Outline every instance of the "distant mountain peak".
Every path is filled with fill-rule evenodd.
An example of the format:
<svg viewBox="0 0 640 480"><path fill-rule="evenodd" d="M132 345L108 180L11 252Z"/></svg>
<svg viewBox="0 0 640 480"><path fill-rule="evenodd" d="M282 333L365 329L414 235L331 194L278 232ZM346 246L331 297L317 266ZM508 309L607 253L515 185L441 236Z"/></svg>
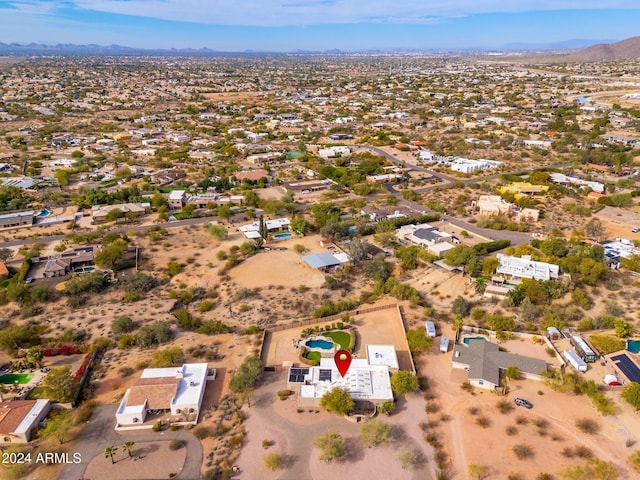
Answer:
<svg viewBox="0 0 640 480"><path fill-rule="evenodd" d="M604 43L596 44L572 54L568 56L568 59L574 61L600 61L613 60L636 59L640 59L640 36L636 36L614 43Z"/></svg>

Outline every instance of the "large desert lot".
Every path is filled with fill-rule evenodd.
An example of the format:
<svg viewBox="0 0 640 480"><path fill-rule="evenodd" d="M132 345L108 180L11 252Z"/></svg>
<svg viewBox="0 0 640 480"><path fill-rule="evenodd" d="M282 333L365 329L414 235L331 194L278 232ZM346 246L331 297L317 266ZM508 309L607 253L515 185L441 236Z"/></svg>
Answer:
<svg viewBox="0 0 640 480"><path fill-rule="evenodd" d="M433 352L424 357L419 371L429 379L430 391L434 398L430 403L437 404L438 413L431 416L431 420L440 418L438 429L450 453L452 478L468 478L468 465L474 464L486 467L487 478L504 478L515 473L528 480L535 480L540 473L548 473L559 479L560 472L570 466L583 465L587 462L575 455L568 456L567 450L582 446L588 448L594 456L618 467L621 479L640 478L631 469L627 459L636 449L627 446L627 442L635 443L640 437L640 425L634 412L619 396L619 391L607 394L619 408L619 414L605 417L598 414L588 397L555 392L542 382L531 380L510 381L506 398L477 388L470 394L460 387L468 379L465 371L451 369L451 353L443 355ZM536 356L533 343L514 340L503 345L508 351L544 358L544 348ZM511 405L516 397L526 398L534 405L531 411L519 406L506 413L501 413L497 403L505 398ZM576 426L576 421L587 418L594 419L600 430L592 435L583 434ZM518 445L527 445L532 452L529 458L519 460L512 449ZM443 335L452 334L448 325L443 328ZM546 362L554 362L550 356Z"/></svg>

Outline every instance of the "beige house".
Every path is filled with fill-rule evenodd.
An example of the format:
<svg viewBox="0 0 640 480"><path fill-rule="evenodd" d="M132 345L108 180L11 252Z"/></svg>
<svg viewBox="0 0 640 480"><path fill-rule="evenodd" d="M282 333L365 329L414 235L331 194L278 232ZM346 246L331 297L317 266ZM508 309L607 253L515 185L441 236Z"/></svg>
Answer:
<svg viewBox="0 0 640 480"><path fill-rule="evenodd" d="M497 195L481 195L475 205L478 209L480 215L485 215L489 216L496 215L510 215L513 210L513 204L507 202Z"/></svg>

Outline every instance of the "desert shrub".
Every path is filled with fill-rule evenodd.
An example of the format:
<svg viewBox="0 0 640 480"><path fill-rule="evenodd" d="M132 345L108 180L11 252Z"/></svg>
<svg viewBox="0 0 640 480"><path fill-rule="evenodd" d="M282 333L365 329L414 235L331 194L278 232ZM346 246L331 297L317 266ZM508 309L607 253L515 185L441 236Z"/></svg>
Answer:
<svg viewBox="0 0 640 480"><path fill-rule="evenodd" d="M489 418L484 416L480 416L476 418L476 424L482 427L483 428L487 428L490 426L491 422Z"/></svg>
<svg viewBox="0 0 640 480"><path fill-rule="evenodd" d="M134 372L134 370L130 367L121 367L118 371L119 375L123 378L125 378L131 376Z"/></svg>
<svg viewBox="0 0 640 480"><path fill-rule="evenodd" d="M288 389L284 390L281 390L277 392L277 394L281 401L282 400L286 400L289 396L293 394L294 392Z"/></svg>
<svg viewBox="0 0 640 480"><path fill-rule="evenodd" d="M133 321L129 316L125 315L121 315L114 320L111 325L111 330L115 333L119 334L120 333L126 333L130 332L135 329L135 325Z"/></svg>
<svg viewBox="0 0 640 480"><path fill-rule="evenodd" d="M202 440L206 438L214 436L214 431L210 427L202 426L204 425L200 425L195 427L192 431L193 434L197 439Z"/></svg>
<svg viewBox="0 0 640 480"><path fill-rule="evenodd" d="M513 404L507 400L503 399L504 400L500 400L497 404L498 409L502 414L506 414L513 410L514 408Z"/></svg>
<svg viewBox="0 0 640 480"><path fill-rule="evenodd" d="M514 426L508 426L505 431L508 436L512 436L516 434L518 431L518 429Z"/></svg>
<svg viewBox="0 0 640 480"><path fill-rule="evenodd" d="M595 420L588 418L584 418L576 420L576 427L581 431L586 434L592 435L597 433L600 429L599 424Z"/></svg>
<svg viewBox="0 0 640 480"><path fill-rule="evenodd" d="M171 441L169 445L170 450L172 450L174 451L184 447L185 446L185 442L183 440L175 439Z"/></svg>
<svg viewBox="0 0 640 480"><path fill-rule="evenodd" d="M231 332L231 328L223 322L219 320L208 320L200 325L196 332L203 334L210 335L222 334Z"/></svg>
<svg viewBox="0 0 640 480"><path fill-rule="evenodd" d="M577 446L574 451L575 456L585 459L590 459L594 457L593 452L588 448L584 446Z"/></svg>
<svg viewBox="0 0 640 480"><path fill-rule="evenodd" d="M525 460L529 459L533 457L535 453L532 447L528 445L522 444L517 444L512 449L513 452L519 460Z"/></svg>

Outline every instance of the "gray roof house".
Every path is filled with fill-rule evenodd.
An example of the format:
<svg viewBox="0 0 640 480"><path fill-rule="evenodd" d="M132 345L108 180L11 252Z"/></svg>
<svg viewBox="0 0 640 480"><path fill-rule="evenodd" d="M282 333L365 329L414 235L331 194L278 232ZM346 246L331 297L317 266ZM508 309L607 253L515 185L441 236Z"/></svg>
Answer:
<svg viewBox="0 0 640 480"><path fill-rule="evenodd" d="M501 375L506 368L514 366L519 369L523 378L538 380L542 379L540 373L547 370L547 363L543 360L501 351L498 345L484 340L473 339L467 344L458 344L454 346L452 357L452 367L467 370L469 374L469 381L472 385L489 390L493 390L501 386Z"/></svg>

